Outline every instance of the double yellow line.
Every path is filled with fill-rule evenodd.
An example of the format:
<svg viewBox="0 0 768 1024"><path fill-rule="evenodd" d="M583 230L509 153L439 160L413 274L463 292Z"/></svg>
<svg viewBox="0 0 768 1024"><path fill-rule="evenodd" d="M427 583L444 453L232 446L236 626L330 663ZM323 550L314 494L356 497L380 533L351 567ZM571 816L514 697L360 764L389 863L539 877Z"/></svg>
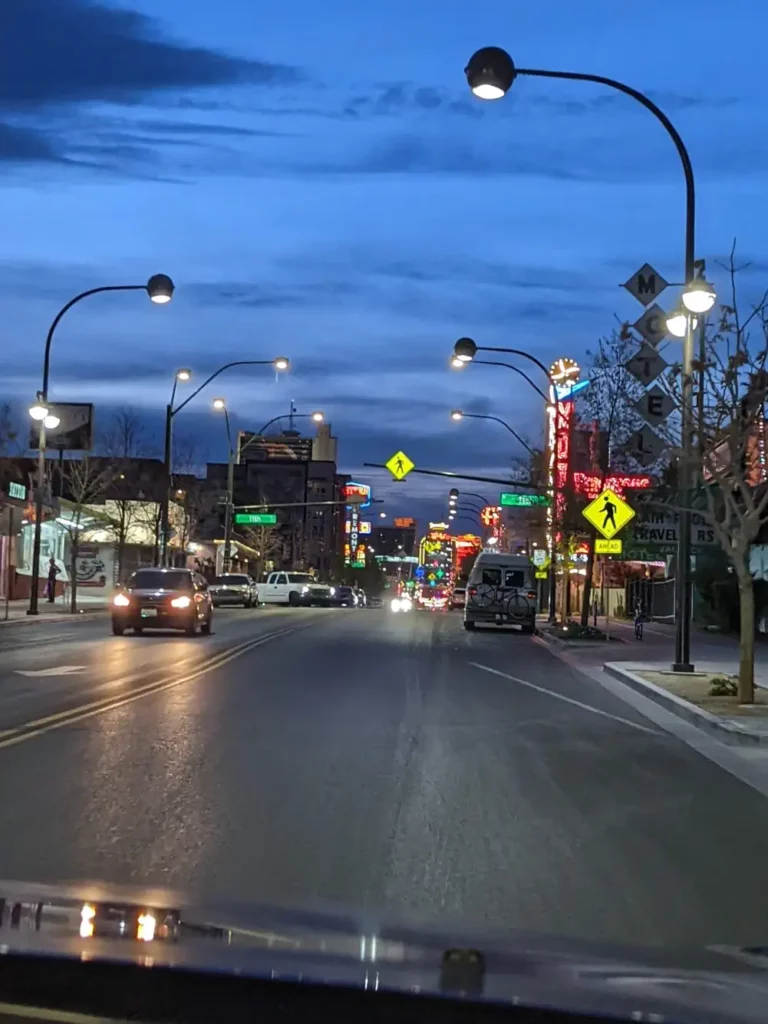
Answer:
<svg viewBox="0 0 768 1024"><path fill-rule="evenodd" d="M253 649L285 635L308 627L310 624L281 629L242 643L212 656L211 658L180 676L163 678L135 689L125 696L104 698L28 722L12 729L0 731L0 749L12 746L37 736L115 709L146 697L192 681L208 672L221 667Z"/></svg>

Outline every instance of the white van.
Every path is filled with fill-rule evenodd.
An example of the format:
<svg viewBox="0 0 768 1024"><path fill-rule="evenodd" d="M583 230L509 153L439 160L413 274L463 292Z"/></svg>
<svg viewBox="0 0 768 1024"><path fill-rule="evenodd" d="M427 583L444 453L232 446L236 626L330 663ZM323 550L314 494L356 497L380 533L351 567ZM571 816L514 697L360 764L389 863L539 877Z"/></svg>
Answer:
<svg viewBox="0 0 768 1024"><path fill-rule="evenodd" d="M477 623L519 626L522 632L531 633L535 630L537 595L534 564L525 556L483 551L478 556L471 571L468 583L464 616L464 629L473 631Z"/></svg>

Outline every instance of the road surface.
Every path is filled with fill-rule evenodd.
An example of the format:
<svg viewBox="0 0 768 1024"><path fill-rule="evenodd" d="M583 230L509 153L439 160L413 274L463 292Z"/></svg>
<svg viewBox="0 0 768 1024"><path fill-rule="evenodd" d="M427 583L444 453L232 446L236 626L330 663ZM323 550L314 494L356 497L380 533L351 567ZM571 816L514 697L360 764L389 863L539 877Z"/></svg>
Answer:
<svg viewBox="0 0 768 1024"><path fill-rule="evenodd" d="M202 895L291 905L378 909L400 918L461 923L487 932L515 928L644 944L757 943L768 939L763 880L768 854L767 799L656 726L595 681L564 664L534 637L463 630L459 614L374 610L236 610L218 611L215 636L194 639L180 636L111 637L106 622L41 624L6 629L0 639L0 877L41 881L87 879L167 885Z"/></svg>

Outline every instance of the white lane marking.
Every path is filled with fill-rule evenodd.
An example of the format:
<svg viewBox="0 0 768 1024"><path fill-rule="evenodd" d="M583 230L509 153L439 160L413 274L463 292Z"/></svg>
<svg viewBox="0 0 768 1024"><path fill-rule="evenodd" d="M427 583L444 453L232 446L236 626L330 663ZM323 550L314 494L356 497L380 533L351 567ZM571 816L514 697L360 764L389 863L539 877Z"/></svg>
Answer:
<svg viewBox="0 0 768 1024"><path fill-rule="evenodd" d="M488 666L473 662L468 662L472 666L530 688L536 691L578 707L594 714L608 718L644 732L657 736L659 735L658 731L612 714L556 692L539 686L530 682L508 674Z"/></svg>
<svg viewBox="0 0 768 1024"><path fill-rule="evenodd" d="M16 670L16 674L29 677L41 677L67 675L82 672L86 670L86 666L66 666L62 666L37 670Z"/></svg>

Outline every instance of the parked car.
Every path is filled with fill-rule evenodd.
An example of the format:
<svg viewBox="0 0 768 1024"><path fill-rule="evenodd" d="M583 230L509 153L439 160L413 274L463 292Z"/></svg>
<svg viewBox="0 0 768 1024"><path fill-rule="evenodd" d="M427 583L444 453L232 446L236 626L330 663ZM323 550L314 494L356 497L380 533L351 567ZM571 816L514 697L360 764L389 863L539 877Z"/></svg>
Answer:
<svg viewBox="0 0 768 1024"><path fill-rule="evenodd" d="M476 559L469 577L464 615L464 629L473 631L478 623L519 626L522 632L533 633L535 628L537 594L534 574L535 568L530 559L524 556L495 552L481 552Z"/></svg>
<svg viewBox="0 0 768 1024"><path fill-rule="evenodd" d="M336 589L317 580L310 574L303 572L271 572L265 583L259 585L259 598L263 603L282 604L297 606L321 605L328 606L334 603Z"/></svg>
<svg viewBox="0 0 768 1024"><path fill-rule="evenodd" d="M259 603L257 582L250 576L246 574L227 573L216 577L209 585L209 590L214 608L223 605L241 604L247 609Z"/></svg>
<svg viewBox="0 0 768 1024"><path fill-rule="evenodd" d="M132 629L138 635L146 629L171 629L182 630L193 637L199 630L204 634L211 633L213 605L206 580L199 574L187 569L146 568L137 570L112 598L112 633L122 635L126 629Z"/></svg>
<svg viewBox="0 0 768 1024"><path fill-rule="evenodd" d="M451 595L449 605L451 609L464 608L466 603L467 590L466 586L455 586Z"/></svg>
<svg viewBox="0 0 768 1024"><path fill-rule="evenodd" d="M358 599L353 587L344 585L336 587L335 602L339 607L357 607L358 603Z"/></svg>

